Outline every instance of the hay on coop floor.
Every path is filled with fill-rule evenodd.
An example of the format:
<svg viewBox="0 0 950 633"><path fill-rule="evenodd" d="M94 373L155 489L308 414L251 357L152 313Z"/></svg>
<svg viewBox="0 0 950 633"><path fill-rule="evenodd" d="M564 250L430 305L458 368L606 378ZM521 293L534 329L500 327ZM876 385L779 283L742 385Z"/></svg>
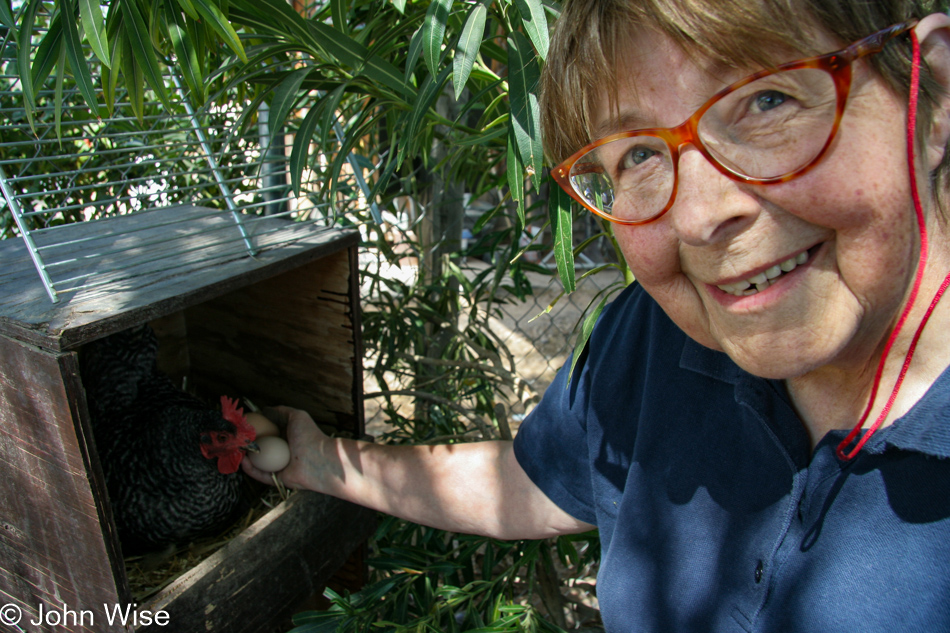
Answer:
<svg viewBox="0 0 950 633"><path fill-rule="evenodd" d="M268 488L249 511L229 529L220 535L198 539L167 557L161 558L146 556L132 556L125 559L126 573L133 598L136 602L141 603L156 595L183 574L196 566L221 548L228 544L231 540L294 493L285 489Z"/></svg>

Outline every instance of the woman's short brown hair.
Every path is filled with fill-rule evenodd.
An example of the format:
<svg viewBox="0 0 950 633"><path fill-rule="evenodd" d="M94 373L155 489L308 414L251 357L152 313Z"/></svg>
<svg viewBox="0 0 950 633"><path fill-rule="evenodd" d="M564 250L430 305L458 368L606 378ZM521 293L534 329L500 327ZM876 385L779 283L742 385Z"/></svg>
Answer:
<svg viewBox="0 0 950 633"><path fill-rule="evenodd" d="M714 0L565 0L563 11L556 25L541 80L541 112L547 155L557 163L592 140L595 113L605 97L615 104L616 77L623 72L622 56L634 28L642 27L659 29L688 51L737 68L769 65L768 50L791 49L805 56L829 52L806 48L816 32L828 33L845 45L893 24L945 10L946 1L928 0ZM910 83L910 42L904 37L870 58L875 69L893 89L906 95ZM927 123L938 89L924 68L921 77L920 120Z"/></svg>

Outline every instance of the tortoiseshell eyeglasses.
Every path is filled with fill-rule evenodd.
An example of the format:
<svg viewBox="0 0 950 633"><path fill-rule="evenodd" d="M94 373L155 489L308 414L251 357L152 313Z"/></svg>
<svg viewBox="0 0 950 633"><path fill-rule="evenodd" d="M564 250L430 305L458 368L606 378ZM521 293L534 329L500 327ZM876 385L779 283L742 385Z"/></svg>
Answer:
<svg viewBox="0 0 950 633"><path fill-rule="evenodd" d="M751 75L719 91L682 124L673 128L653 128L619 132L591 143L554 168L552 175L564 190L593 213L618 224L637 225L657 220L674 204L677 187L678 156L681 147L690 143L723 174L739 182L765 184L786 182L800 176L818 164L833 141L845 109L852 78L851 64L856 60L881 51L888 41L914 27L918 21L912 20L879 31L839 51L783 64Z"/></svg>

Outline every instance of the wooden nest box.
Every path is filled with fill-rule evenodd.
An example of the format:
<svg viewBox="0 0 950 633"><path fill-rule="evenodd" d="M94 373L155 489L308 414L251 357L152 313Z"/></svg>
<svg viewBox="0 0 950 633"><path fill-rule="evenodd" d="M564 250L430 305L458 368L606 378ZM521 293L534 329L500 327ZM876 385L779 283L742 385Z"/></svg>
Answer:
<svg viewBox="0 0 950 633"><path fill-rule="evenodd" d="M71 266L79 277L91 266L102 267L88 284L52 303L42 289L23 240L0 241L0 480L0 618L13 618L19 609L21 630L242 632L270 633L289 623L289 616L307 606L374 529L374 512L316 493L297 492L138 608L139 613L165 611L168 619L150 626L109 624L104 610L134 604L91 429L78 356L84 344L136 325L152 323L159 337L161 365L181 374L200 392L238 394L263 405L283 404L304 409L327 431L359 438L363 433L362 383L357 233L275 220L277 238L263 238L254 257L232 251L215 254L194 247L228 218L206 214L193 222L178 223L201 210L192 206L147 212L176 221L173 227L141 228L137 214L57 228L59 244L75 243ZM39 624L41 610L63 609L62 628ZM155 249L174 249L175 265L155 266ZM115 253L110 271L101 257L89 258L85 253Z"/></svg>

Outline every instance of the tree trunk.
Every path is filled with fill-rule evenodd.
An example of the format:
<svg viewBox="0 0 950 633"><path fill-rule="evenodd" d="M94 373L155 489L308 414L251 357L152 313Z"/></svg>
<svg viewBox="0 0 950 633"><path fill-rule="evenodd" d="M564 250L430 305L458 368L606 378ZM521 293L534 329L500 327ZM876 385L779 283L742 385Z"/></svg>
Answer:
<svg viewBox="0 0 950 633"><path fill-rule="evenodd" d="M443 278L445 264L451 255L459 251L461 245L464 211L462 186L457 182L446 179L439 169L433 169L422 177L427 183L421 200L424 211L419 225L420 253L420 283L433 289L430 301L444 307L443 318L456 326L458 321L457 282L439 286L439 280ZM451 330L430 322L427 326L428 335L417 351L418 355L433 358L441 358L453 335ZM458 105L447 89L438 100L436 108L440 115L451 120L457 116ZM443 141L435 140L430 155L430 166L436 166L448 155L448 148ZM430 365L420 364L417 368L416 381L425 385L441 370ZM428 410L432 403L418 401L416 405L416 420L429 419Z"/></svg>

